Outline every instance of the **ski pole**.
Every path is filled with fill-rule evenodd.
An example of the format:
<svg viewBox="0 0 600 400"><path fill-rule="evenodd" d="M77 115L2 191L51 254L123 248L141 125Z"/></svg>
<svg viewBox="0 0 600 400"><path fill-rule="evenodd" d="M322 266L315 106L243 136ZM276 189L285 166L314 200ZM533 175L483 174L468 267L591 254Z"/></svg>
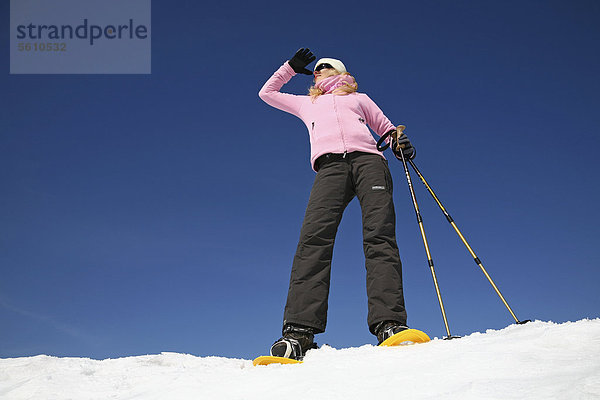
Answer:
<svg viewBox="0 0 600 400"><path fill-rule="evenodd" d="M450 224L454 229L473 258L475 262L480 268L514 319L517 324L523 324L531 321L529 320L520 321L515 314L483 265L481 261L475 253L457 226L453 219L447 211L433 190L415 164L412 160L408 161L435 201Z"/></svg>
<svg viewBox="0 0 600 400"><path fill-rule="evenodd" d="M457 337L451 335L440 290L435 272L433 260L430 251L424 228L423 221L417 202L409 171L406 160L402 151L397 142L397 139L405 128L403 125L399 125L396 130L396 132L391 132L394 140L390 142L396 142L397 149L393 149L395 155L400 154L413 204L425 249L436 292L442 315L446 331L448 336L444 339L452 339Z"/></svg>

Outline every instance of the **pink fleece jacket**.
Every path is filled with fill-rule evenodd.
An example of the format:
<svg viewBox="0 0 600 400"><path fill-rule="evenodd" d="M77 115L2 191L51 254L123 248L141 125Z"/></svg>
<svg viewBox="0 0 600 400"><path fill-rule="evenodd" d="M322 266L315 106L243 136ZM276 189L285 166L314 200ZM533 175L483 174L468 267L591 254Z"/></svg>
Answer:
<svg viewBox="0 0 600 400"><path fill-rule="evenodd" d="M380 136L395 127L372 100L365 94L356 92L346 95L323 94L313 103L310 96L289 94L280 92L281 87L291 79L296 74L286 61L267 81L259 92L259 97L269 105L299 117L304 123L309 131L311 147L311 165L314 170L314 163L319 156L328 153L344 153L358 151L376 154L383 156L381 152L377 150L376 142L368 127Z"/></svg>

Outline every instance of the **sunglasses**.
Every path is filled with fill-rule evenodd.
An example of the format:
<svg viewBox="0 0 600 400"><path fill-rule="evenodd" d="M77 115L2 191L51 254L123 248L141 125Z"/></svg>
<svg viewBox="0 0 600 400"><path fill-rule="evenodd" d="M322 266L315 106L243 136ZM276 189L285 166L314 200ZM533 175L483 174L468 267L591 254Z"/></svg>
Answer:
<svg viewBox="0 0 600 400"><path fill-rule="evenodd" d="M334 68L329 64L327 63L322 63L316 66L314 72L319 71L323 69L330 69Z"/></svg>

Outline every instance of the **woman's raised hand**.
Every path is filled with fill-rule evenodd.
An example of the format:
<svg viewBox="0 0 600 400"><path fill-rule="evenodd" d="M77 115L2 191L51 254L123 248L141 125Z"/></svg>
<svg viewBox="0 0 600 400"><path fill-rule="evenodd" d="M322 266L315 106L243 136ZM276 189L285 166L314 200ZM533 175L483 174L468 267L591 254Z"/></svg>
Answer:
<svg viewBox="0 0 600 400"><path fill-rule="evenodd" d="M316 58L311 51L307 48L300 48L295 54L288 62L289 64L296 73L300 73L308 75L312 75L313 72L307 69L306 70L306 66L315 60Z"/></svg>

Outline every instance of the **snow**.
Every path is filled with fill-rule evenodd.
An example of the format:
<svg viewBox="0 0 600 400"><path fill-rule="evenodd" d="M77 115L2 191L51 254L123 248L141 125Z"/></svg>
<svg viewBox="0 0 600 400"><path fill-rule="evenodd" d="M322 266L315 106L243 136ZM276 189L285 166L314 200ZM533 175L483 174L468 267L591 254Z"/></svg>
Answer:
<svg viewBox="0 0 600 400"><path fill-rule="evenodd" d="M79 358L60 358L43 355L32 357L0 359L0 398L5 400L28 399L78 399L225 399L229 400L276 399L355 399L384 398L439 399L600 399L600 318L559 324L540 321L474 334L455 340L434 339L429 343L403 347L384 348L368 345L356 348L336 349L326 346L308 353L303 364L253 367L251 360L205 357L173 353L102 360Z"/></svg>

